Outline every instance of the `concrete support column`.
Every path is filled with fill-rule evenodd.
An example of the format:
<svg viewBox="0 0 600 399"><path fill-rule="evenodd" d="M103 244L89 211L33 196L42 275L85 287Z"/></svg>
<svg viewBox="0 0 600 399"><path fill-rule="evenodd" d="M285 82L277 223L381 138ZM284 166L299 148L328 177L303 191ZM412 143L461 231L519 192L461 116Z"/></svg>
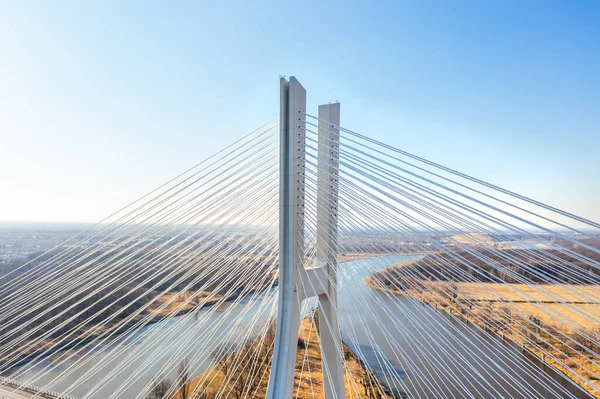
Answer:
<svg viewBox="0 0 600 399"><path fill-rule="evenodd" d="M339 141L340 103L319 105L318 113L319 137L317 205L317 252L318 266L323 269L328 279L323 282L326 286L326 292L319 295L320 332L323 366L323 375L325 399L345 398L343 371L342 365L341 336L337 316L337 271L338 207L337 209L339 155L337 151Z"/></svg>
<svg viewBox="0 0 600 399"><path fill-rule="evenodd" d="M300 274L298 270L304 270L304 189L305 185L304 170L306 91L294 77L290 77L289 82L283 77L280 81L280 200L279 243L279 291L275 346L267 394L267 399L292 399L300 318L300 304L304 298L299 291Z"/></svg>

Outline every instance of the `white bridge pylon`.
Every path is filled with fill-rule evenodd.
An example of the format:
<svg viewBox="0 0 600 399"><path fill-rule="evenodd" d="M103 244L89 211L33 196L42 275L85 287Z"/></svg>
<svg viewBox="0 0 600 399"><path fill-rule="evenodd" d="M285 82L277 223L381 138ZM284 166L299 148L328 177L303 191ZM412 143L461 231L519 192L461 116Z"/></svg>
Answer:
<svg viewBox="0 0 600 399"><path fill-rule="evenodd" d="M310 297L318 296L321 322L320 335L320 345L322 353L323 380L325 399L336 399L345 398L342 362L341 339L336 311L336 297L337 199L338 181L331 176L337 176L338 153L331 149L336 148L339 139L340 103L328 104L319 106L319 142L317 196L317 266L309 269L304 268L304 255L305 137L306 91L295 77L290 77L289 81L284 78L280 78L280 191L279 248L279 293L275 345L267 395L267 399L291 399L293 395L294 379L302 302ZM311 293L306 292L303 287L311 287Z"/></svg>

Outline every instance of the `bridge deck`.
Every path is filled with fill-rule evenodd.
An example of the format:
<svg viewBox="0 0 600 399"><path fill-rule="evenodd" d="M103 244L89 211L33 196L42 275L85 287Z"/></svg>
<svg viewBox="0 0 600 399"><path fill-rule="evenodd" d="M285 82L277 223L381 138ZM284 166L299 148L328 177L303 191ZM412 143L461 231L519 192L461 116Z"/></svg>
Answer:
<svg viewBox="0 0 600 399"><path fill-rule="evenodd" d="M69 399L78 399L68 395L62 395L57 392L45 389L41 389L32 385L24 384L18 381L4 377L0 377L0 399L17 399L32 398L34 397L44 399L54 399L58 398ZM19 390L15 392L15 388L19 388Z"/></svg>
<svg viewBox="0 0 600 399"><path fill-rule="evenodd" d="M14 393L14 388L9 387L2 385L0 385L0 399L16 399L31 398L35 396L33 395L35 394L22 391L21 391Z"/></svg>

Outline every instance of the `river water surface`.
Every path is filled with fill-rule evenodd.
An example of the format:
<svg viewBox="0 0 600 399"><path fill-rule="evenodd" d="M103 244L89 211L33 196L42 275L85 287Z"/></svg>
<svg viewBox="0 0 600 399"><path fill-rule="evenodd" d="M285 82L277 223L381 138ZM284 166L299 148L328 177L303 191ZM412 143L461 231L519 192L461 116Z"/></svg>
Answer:
<svg viewBox="0 0 600 399"><path fill-rule="evenodd" d="M517 398L592 398L572 382L527 354L523 354L514 344L487 334L443 312L409 299L374 290L364 284L363 279L373 273L397 262L410 259L405 257L381 257L340 263L339 316L344 342L364 360L386 386L411 398ZM36 379L37 374L58 359L59 353L34 366L23 366L21 380L40 386L51 384L53 390L62 391L93 369L94 374L68 392L78 397L105 398L111 397L127 399L134 398L157 374L172 379L175 373L174 366L162 369L170 358L207 359L200 363L193 363L193 370L198 373L211 366L211 357L206 355L215 351L215 341L242 342L249 332L259 330L275 306L276 291L267 293L273 298L270 302L246 299L237 304L228 302L211 308L206 308L146 327L110 346L103 346L88 351L83 362L80 356L74 356L59 367ZM102 385L102 379L108 375L114 376L120 361L129 358L127 368L119 371L116 377ZM114 360L107 359L108 354L116 348L120 355ZM117 391L124 383L129 384L124 391ZM65 378L65 372L72 369L73 373ZM97 363L105 366L100 370L96 370Z"/></svg>

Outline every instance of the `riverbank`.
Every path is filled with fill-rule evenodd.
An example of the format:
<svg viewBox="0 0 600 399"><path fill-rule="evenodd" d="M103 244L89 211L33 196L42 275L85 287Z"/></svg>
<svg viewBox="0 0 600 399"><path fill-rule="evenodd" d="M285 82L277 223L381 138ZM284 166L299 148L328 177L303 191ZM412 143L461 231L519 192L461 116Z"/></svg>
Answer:
<svg viewBox="0 0 600 399"><path fill-rule="evenodd" d="M447 288L448 284L426 281L403 281L402 285L395 283L394 270L405 265L395 265L365 278L364 283L374 289L411 297L468 323L472 323L504 339L509 340L574 382L595 398L600 398L600 381L596 380L593 374L600 375L599 360L572 343L576 342L592 351L599 352L599 348L576 331L564 328L560 323L561 318L575 320L587 329L588 335L592 331L600 340L600 328L588 319L580 317L573 311L574 307L580 307L588 312L600 313L600 305L595 302L573 300L568 303L558 303L553 299L558 294L564 298L570 287L563 285L540 285L534 290L530 287L517 284L472 283L451 282L452 292ZM599 286L577 286L578 289L597 298ZM527 300L522 299L524 292L529 294ZM525 312L531 316L527 317L520 316Z"/></svg>
<svg viewBox="0 0 600 399"><path fill-rule="evenodd" d="M240 350L230 354L224 355L217 359L215 365L189 382L185 388L187 392L194 392L199 393L199 398L211 398L225 392L224 398L236 398L236 392L247 392L254 398L265 398L266 396L274 336L273 328L264 336L255 338L249 342ZM301 322L297 353L296 368L294 383L294 398L303 399L316 399L324 397L321 355L317 331L319 323L312 323L310 318L306 317ZM401 394L394 396L350 349L344 344L344 355L347 366L344 371L344 380L347 398L364 397L382 399L402 398Z"/></svg>
<svg viewBox="0 0 600 399"><path fill-rule="evenodd" d="M49 339L44 341L42 345L33 348L33 353L25 354L11 363L2 365L2 370L10 370L24 365L32 361L46 358L62 351L79 348L93 341L101 335L109 333L116 337L120 336L127 332L141 320L150 316L149 320L145 322L143 327L147 327L165 320L165 318L181 316L201 308L212 306L223 301L223 296L205 292L197 294L191 291L185 291L174 293L168 293L161 296L156 300L156 305L148 308L145 311L117 329L115 329L114 324L110 326L92 326L88 327L78 335L76 339L62 344L57 343ZM230 301L234 300L237 296L233 295L225 300ZM40 352L46 352L41 357ZM160 309L163 304L164 308Z"/></svg>

